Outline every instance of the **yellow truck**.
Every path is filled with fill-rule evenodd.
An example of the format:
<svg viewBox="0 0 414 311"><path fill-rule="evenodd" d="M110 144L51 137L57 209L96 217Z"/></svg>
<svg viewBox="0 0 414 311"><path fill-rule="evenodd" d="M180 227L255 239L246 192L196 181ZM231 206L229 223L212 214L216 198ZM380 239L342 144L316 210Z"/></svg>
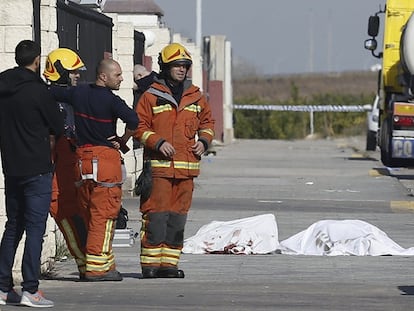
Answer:
<svg viewBox="0 0 414 311"><path fill-rule="evenodd" d="M365 41L365 48L371 51L374 57L382 59L382 69L378 80L379 112L377 142L381 152L381 160L384 165L390 167L409 167L414 166L414 15L414 0L387 0L385 6L369 18L368 27L368 34L370 38ZM382 45L380 52L377 37ZM381 32L382 36L378 37Z"/></svg>

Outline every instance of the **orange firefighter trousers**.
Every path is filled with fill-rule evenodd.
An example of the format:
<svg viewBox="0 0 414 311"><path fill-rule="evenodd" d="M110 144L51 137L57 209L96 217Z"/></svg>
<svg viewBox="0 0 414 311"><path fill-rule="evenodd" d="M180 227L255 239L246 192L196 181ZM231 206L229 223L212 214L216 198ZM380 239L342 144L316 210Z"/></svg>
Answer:
<svg viewBox="0 0 414 311"><path fill-rule="evenodd" d="M88 227L88 233L86 245L86 276L100 275L115 269L115 260L112 248L112 243L115 229L116 219L120 211L122 190L121 188L122 180L122 159L119 152L113 148L101 146L90 146L86 147L78 147L77 152L79 163L79 181L78 196L81 206L87 211Z"/></svg>
<svg viewBox="0 0 414 311"><path fill-rule="evenodd" d="M77 199L75 182L78 180L76 173L77 158L74 146L70 140L65 137L62 137L56 141L55 152L55 173L53 177L52 188L52 199L50 212L63 235L70 253L74 257L81 275L85 273L85 247L87 234L85 210L81 208Z"/></svg>
<svg viewBox="0 0 414 311"><path fill-rule="evenodd" d="M142 213L143 223L141 229L141 254L140 259L141 263L141 267L151 267L155 268L164 267L177 267L183 245L184 231L187 215L191 205L194 185L192 178L186 179L177 179L153 177L152 182L152 191L149 198L146 202L141 201L140 209Z"/></svg>

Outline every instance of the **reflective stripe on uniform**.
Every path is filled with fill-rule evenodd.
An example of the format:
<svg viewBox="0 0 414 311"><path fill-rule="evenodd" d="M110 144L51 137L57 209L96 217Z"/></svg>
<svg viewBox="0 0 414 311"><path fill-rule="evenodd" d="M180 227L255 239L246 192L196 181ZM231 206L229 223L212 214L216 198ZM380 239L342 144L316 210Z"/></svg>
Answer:
<svg viewBox="0 0 414 311"><path fill-rule="evenodd" d="M164 256L179 257L181 253L181 249L176 249L163 247L162 250L163 257Z"/></svg>
<svg viewBox="0 0 414 311"><path fill-rule="evenodd" d="M200 170L200 163L198 162L177 161L173 161L173 165L175 169ZM172 165L171 164L172 161L164 160L151 160L151 166L154 168L168 168Z"/></svg>
<svg viewBox="0 0 414 311"><path fill-rule="evenodd" d="M152 110L154 114L157 114L168 111L172 111L173 109L171 105L170 104L166 104L164 105L152 107Z"/></svg>
<svg viewBox="0 0 414 311"><path fill-rule="evenodd" d="M162 250L161 264L164 264L176 266L177 265L180 258L181 250L182 249L177 249L173 248L163 247Z"/></svg>
<svg viewBox="0 0 414 311"><path fill-rule="evenodd" d="M141 138L141 143L145 144L145 143L150 136L156 133L152 131L147 131L145 132L144 132Z"/></svg>
<svg viewBox="0 0 414 311"><path fill-rule="evenodd" d="M154 257L155 256L160 256L162 252L162 248L158 248L160 247L156 248L141 248L141 255L146 255Z"/></svg>
<svg viewBox="0 0 414 311"><path fill-rule="evenodd" d="M151 167L157 168L155 167L164 168L169 168L171 165L171 161L165 160L151 160Z"/></svg>
<svg viewBox="0 0 414 311"><path fill-rule="evenodd" d="M156 265L160 265L161 261L161 257L153 257L140 255L140 260L141 264Z"/></svg>
<svg viewBox="0 0 414 311"><path fill-rule="evenodd" d="M105 272L110 270L111 268L115 263L115 261L113 257L112 259L107 262L104 264L95 264L88 261L86 267L86 271L90 272L94 271L99 272Z"/></svg>
<svg viewBox="0 0 414 311"><path fill-rule="evenodd" d="M95 255L91 254L86 254L86 259L88 263L88 264L94 262L92 263L99 264L105 264L107 261L115 259L114 258L114 256L112 252L108 254Z"/></svg>
<svg viewBox="0 0 414 311"><path fill-rule="evenodd" d="M213 138L214 136L214 131L210 129L202 129L197 132L201 133L199 134L204 133L211 135Z"/></svg>
<svg viewBox="0 0 414 311"><path fill-rule="evenodd" d="M77 261L82 262L82 265L86 264L85 263L85 256L81 250L80 249L74 233L70 224L66 218L61 221L61 225L65 235L66 235L68 246L75 257Z"/></svg>
<svg viewBox="0 0 414 311"><path fill-rule="evenodd" d="M114 221L112 219L108 219L106 223L104 239L103 243L103 247L102 251L103 253L107 253L110 251L111 247L111 243L113 231L112 229L113 227L113 223Z"/></svg>
<svg viewBox="0 0 414 311"><path fill-rule="evenodd" d="M179 259L180 258L166 257L161 257L161 264L173 265L174 266L178 265Z"/></svg>
<svg viewBox="0 0 414 311"><path fill-rule="evenodd" d="M196 113L200 113L201 111L201 107L199 105L195 104L191 104L191 105L185 107L183 110L192 112Z"/></svg>
<svg viewBox="0 0 414 311"><path fill-rule="evenodd" d="M96 255L86 254L86 271L90 272L94 271L98 272L107 271L111 269L111 268L115 263L115 261L113 253L112 253L108 255L99 255L101 256Z"/></svg>
<svg viewBox="0 0 414 311"><path fill-rule="evenodd" d="M86 271L96 271L101 272L110 270L115 263L114 255L111 249L112 229L114 221L111 218L106 221L103 243L101 253L100 255L92 254L86 254Z"/></svg>
<svg viewBox="0 0 414 311"><path fill-rule="evenodd" d="M182 169L195 170L199 170L200 168L200 163L198 162L194 162L178 161L174 161L174 168L177 169Z"/></svg>

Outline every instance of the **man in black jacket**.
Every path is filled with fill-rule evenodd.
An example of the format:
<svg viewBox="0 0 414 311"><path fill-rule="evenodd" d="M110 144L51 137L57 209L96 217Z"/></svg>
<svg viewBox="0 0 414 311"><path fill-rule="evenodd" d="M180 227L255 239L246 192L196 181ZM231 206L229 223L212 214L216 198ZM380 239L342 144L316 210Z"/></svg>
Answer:
<svg viewBox="0 0 414 311"><path fill-rule="evenodd" d="M43 238L51 201L51 189L53 165L51 155L50 135L60 136L63 132L63 116L44 82L40 78L38 73L40 62L40 46L35 42L28 40L23 40L15 48L15 59L18 66L0 73L0 147L5 188L7 221L0 246L0 304L13 304L17 303L33 307L53 307L53 302L44 298L39 290L39 272ZM12 269L17 247L25 231L26 235L22 265L22 274L23 278L21 299L13 288Z"/></svg>

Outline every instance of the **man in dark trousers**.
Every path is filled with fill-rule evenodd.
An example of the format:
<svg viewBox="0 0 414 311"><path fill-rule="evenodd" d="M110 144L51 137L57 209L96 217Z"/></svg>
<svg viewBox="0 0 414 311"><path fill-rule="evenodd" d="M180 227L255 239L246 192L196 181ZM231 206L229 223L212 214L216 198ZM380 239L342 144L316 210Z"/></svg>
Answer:
<svg viewBox="0 0 414 311"><path fill-rule="evenodd" d="M0 73L0 147L5 188L7 220L0 247L0 304L20 304L33 307L53 307L54 303L44 297L38 289L39 285L40 261L44 234L51 201L52 177L53 166L51 158L51 150L50 135L60 136L63 132L63 116L58 108L57 104L49 92L46 85L38 74L41 50L38 44L29 40L23 40L15 48L15 59L18 66ZM22 274L23 278L21 299L14 289L12 269L17 247L25 231L26 235L22 265Z"/></svg>

